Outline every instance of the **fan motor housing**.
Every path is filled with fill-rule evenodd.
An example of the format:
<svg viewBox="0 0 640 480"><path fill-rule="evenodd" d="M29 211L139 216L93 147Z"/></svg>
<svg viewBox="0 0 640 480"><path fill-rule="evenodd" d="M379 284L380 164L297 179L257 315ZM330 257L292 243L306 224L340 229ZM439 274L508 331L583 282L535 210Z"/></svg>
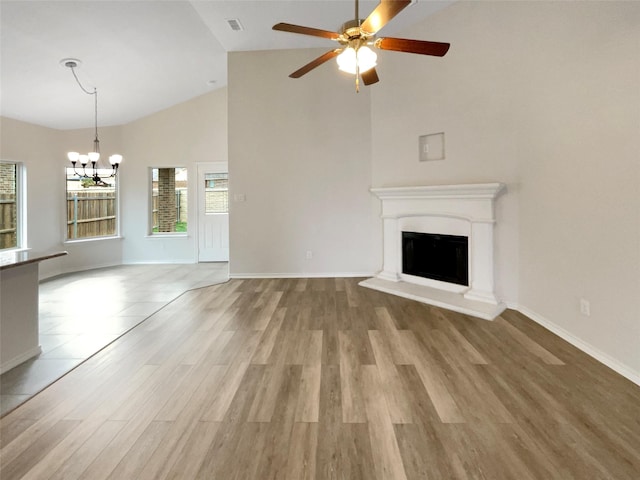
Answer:
<svg viewBox="0 0 640 480"><path fill-rule="evenodd" d="M363 21L362 19L355 19L344 23L341 27L341 31L346 40L350 40L354 39L369 36L361 30L360 26Z"/></svg>

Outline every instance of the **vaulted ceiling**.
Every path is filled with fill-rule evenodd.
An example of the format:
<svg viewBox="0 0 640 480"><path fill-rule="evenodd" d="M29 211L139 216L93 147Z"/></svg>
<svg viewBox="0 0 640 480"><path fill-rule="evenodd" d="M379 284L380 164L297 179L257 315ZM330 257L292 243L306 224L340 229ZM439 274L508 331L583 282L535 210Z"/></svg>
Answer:
<svg viewBox="0 0 640 480"><path fill-rule="evenodd" d="M99 96L99 122L101 126L123 124L224 86L227 81L227 53L237 51L323 47L332 48L330 40L273 31L270 27L280 21L330 30L337 30L343 22L354 18L354 2L350 0L228 1L209 0L69 1L14 1L0 0L1 41L0 113L4 116L58 129L90 127L93 123L93 98L80 90L70 70L60 65L61 59L72 58L82 60L76 74L87 89L97 88ZM448 5L451 1L416 0L381 31L386 35L398 35L403 29ZM364 18L379 4L377 0L361 0L360 16ZM237 19L244 29L233 31L227 21ZM283 79L290 73L282 71Z"/></svg>

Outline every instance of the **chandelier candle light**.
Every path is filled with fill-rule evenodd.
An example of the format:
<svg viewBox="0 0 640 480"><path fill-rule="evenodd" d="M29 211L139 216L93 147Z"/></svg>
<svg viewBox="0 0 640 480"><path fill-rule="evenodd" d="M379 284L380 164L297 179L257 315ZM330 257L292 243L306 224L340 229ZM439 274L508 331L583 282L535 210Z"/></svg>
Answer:
<svg viewBox="0 0 640 480"><path fill-rule="evenodd" d="M98 132L98 99L97 88L94 87L93 92L85 89L78 79L75 70L79 65L80 61L76 59L65 59L60 62L64 67L70 68L77 83L85 94L94 95L94 113L95 137L93 141L93 150L86 154L82 154L78 152L68 152L67 156L73 167L74 173L83 178L91 178L96 186L108 186L101 178L99 174L99 168L100 152ZM111 174L104 178L116 177L119 166L123 158L121 154L114 154L109 157L109 162L111 166ZM82 167L82 171L78 172L75 165L79 162ZM92 162L89 171L87 168L88 162Z"/></svg>

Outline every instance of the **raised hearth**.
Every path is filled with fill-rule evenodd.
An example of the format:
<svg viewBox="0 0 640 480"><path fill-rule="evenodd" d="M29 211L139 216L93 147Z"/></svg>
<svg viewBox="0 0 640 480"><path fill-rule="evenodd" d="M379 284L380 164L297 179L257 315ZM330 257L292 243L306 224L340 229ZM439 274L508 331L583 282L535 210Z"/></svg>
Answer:
<svg viewBox="0 0 640 480"><path fill-rule="evenodd" d="M363 286L486 319L492 320L506 308L495 295L494 274L494 242L493 233L495 221L494 201L504 188L502 183L479 184L372 188L371 192L382 200L383 238L383 267L376 277L360 282ZM425 278L403 273L402 242L402 232L414 232L441 235L451 235L468 238L468 286Z"/></svg>

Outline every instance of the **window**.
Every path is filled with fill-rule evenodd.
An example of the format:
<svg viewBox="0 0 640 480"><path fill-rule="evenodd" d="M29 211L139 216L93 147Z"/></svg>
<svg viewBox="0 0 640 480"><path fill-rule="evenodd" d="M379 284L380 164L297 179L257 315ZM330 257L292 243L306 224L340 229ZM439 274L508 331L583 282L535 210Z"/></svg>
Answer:
<svg viewBox="0 0 640 480"><path fill-rule="evenodd" d="M23 166L20 163L0 163L0 250L18 248L22 246L22 194L23 196L21 179Z"/></svg>
<svg viewBox="0 0 640 480"><path fill-rule="evenodd" d="M116 236L118 231L117 218L117 192L116 177L109 177L112 169L99 169L98 174L102 180L101 185L95 185L91 178L83 178L75 173L73 168L67 167L66 172L67 234L67 240L73 240L112 236Z"/></svg>
<svg viewBox="0 0 640 480"><path fill-rule="evenodd" d="M228 173L207 173L205 176L205 214L228 213Z"/></svg>
<svg viewBox="0 0 640 480"><path fill-rule="evenodd" d="M188 206L187 169L183 167L172 168L151 168L152 209L151 216L151 234L160 234L187 233Z"/></svg>

